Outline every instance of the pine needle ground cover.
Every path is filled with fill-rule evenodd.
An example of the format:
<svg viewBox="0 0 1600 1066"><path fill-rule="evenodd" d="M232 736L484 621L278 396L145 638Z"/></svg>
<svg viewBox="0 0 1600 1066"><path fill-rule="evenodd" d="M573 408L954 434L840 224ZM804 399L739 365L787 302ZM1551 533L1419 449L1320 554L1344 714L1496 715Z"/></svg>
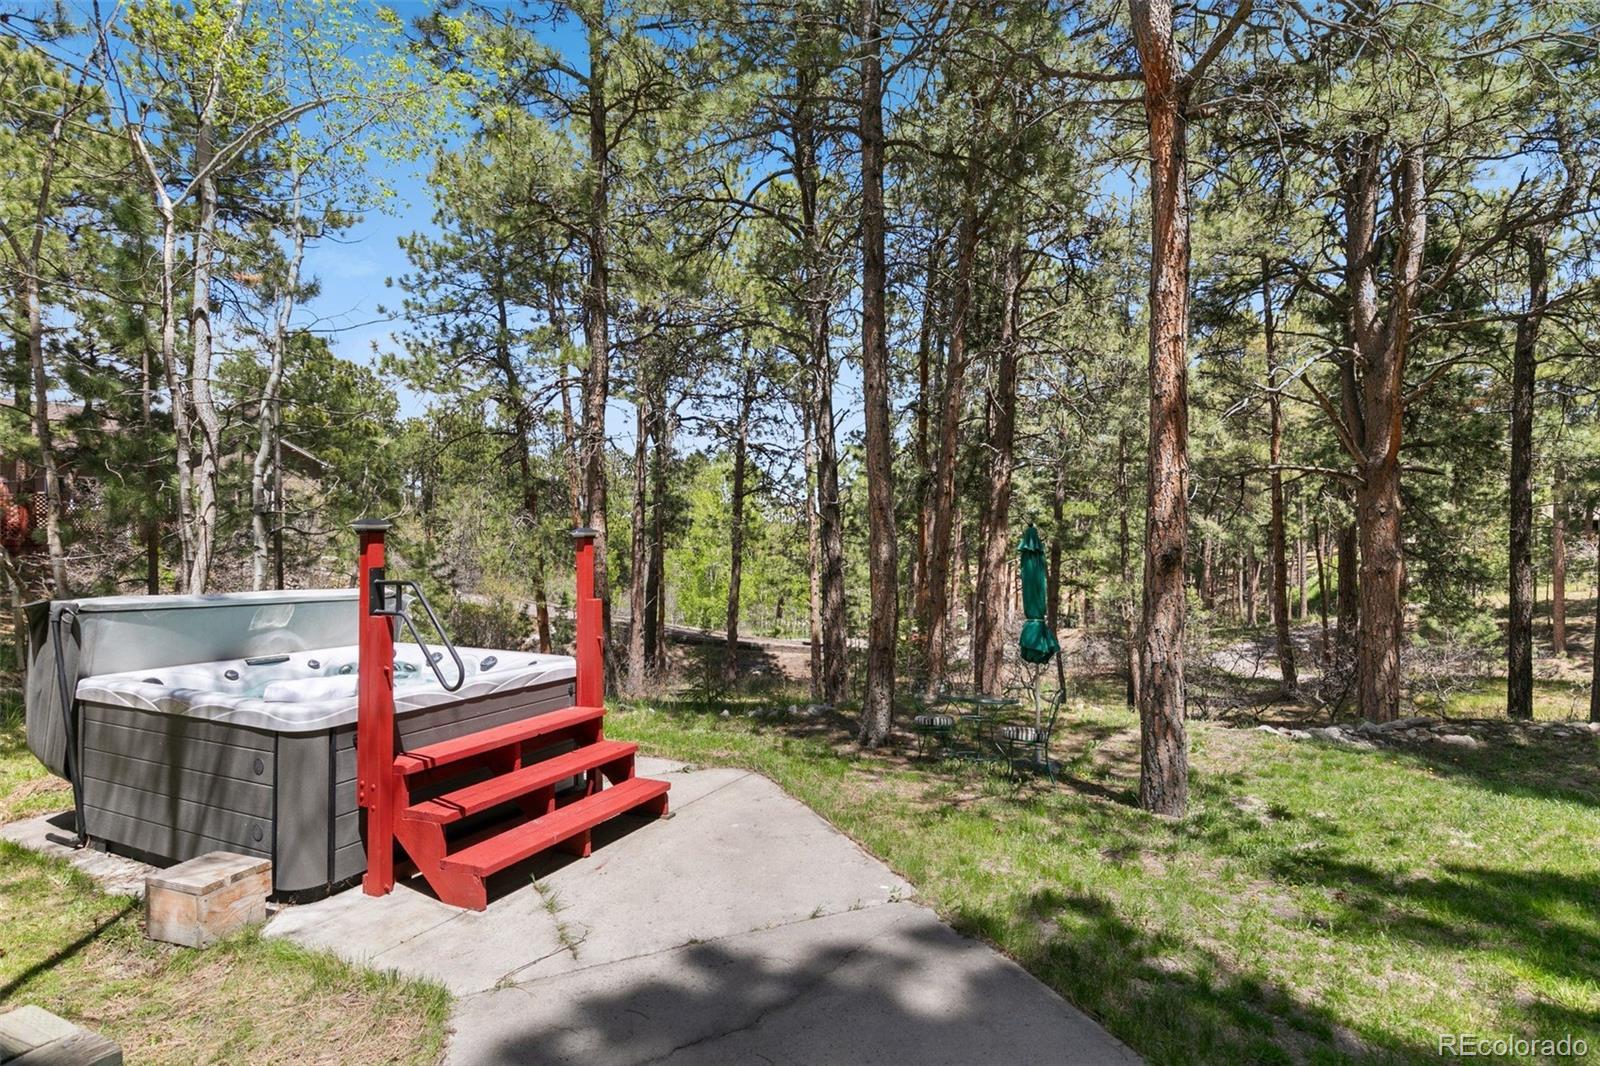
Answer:
<svg viewBox="0 0 1600 1066"><path fill-rule="evenodd" d="M1105 688L1077 701L1058 737L1061 782L1022 781L963 764L859 753L849 742L853 720L784 715L788 701L665 698L626 704L607 720L610 734L639 741L653 753L702 765L739 765L767 775L894 867L955 927L994 944L1155 1063L1439 1062L1441 1037L1558 1039L1566 1034L1600 1054L1600 765L1593 736L1458 748L1429 744L1362 750L1204 722L1192 723L1192 813L1180 822L1157 819L1137 810L1137 721ZM1497 1061L1566 1061L1533 1045Z"/></svg>
<svg viewBox="0 0 1600 1066"><path fill-rule="evenodd" d="M248 933L201 951L146 941L140 901L106 893L66 863L0 841L0 1008L33 1003L118 1041L128 1063L187 1065L201 1063L268 1062L312 1064L436 1062L443 1046L450 1000L441 987L356 968L326 955ZM70 805L70 798L26 751L20 714L0 714L0 822Z"/></svg>

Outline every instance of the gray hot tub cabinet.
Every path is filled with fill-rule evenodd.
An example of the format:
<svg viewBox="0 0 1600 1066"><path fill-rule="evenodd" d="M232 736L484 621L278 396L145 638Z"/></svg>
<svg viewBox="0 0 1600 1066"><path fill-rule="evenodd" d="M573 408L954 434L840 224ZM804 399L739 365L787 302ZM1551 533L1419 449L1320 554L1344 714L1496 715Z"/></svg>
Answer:
<svg viewBox="0 0 1600 1066"><path fill-rule="evenodd" d="M355 727L350 725L312 733L278 733L182 716L85 703L81 707L80 740L85 828L91 839L117 850L170 862L221 849L272 859L275 891L280 896L323 893L366 870L355 798ZM571 706L572 682L564 681L511 693L424 708L397 720L400 751ZM541 755L557 754L568 747L560 744Z"/></svg>

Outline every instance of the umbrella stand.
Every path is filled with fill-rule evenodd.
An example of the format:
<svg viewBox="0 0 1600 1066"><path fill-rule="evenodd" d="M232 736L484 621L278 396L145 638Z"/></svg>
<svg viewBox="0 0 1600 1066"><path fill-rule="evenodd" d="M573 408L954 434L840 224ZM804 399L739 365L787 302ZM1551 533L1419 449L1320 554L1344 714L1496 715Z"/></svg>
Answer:
<svg viewBox="0 0 1600 1066"><path fill-rule="evenodd" d="M1034 525L1030 522L1019 544L1021 590L1025 620L1019 639L1019 653L1030 674L1035 717L1029 743L1036 751L1053 781L1054 771L1049 754L1049 738L1065 697L1065 677L1060 645L1048 622L1048 574L1044 545ZM1060 683L1052 707L1051 723L1048 727L1043 724L1040 685L1044 671L1053 658L1056 663Z"/></svg>
<svg viewBox="0 0 1600 1066"><path fill-rule="evenodd" d="M1046 664L1028 663L1028 671L1030 675L1029 684L1034 712L1034 727L1039 729L1042 719L1042 714L1039 684Z"/></svg>
<svg viewBox="0 0 1600 1066"><path fill-rule="evenodd" d="M1035 714L1035 729L1041 725L1042 714L1039 683L1048 664L1028 662L1027 666L1030 677L1030 686ZM1058 677L1058 690L1061 699L1065 699L1066 687L1064 660L1059 650L1053 657Z"/></svg>

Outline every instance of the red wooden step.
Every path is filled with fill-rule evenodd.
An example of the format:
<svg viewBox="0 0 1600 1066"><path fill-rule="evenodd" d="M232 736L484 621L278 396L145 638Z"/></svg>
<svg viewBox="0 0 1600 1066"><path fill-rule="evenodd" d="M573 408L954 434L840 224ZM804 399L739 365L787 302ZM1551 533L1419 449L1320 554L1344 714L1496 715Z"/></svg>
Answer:
<svg viewBox="0 0 1600 1066"><path fill-rule="evenodd" d="M603 707L570 707L417 748L397 756L394 762L395 771L402 774L412 774L509 746L529 739L602 718L605 713Z"/></svg>
<svg viewBox="0 0 1600 1066"><path fill-rule="evenodd" d="M634 755L639 745L635 743L612 740L603 740L559 755L413 805L403 811L401 816L422 821L447 824L489 809L540 789L552 786L563 780Z"/></svg>
<svg viewBox="0 0 1600 1066"><path fill-rule="evenodd" d="M604 789L547 815L537 818L443 858L440 864L446 871L486 877L612 818L659 798L664 808L664 798L670 787L668 782L644 778L631 778L623 783Z"/></svg>

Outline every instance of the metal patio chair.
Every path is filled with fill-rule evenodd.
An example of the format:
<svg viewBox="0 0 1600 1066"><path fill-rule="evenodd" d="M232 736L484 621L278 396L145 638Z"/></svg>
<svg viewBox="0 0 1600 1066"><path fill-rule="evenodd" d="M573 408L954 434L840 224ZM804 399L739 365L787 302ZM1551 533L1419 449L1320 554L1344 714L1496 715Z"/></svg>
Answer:
<svg viewBox="0 0 1600 1066"><path fill-rule="evenodd" d="M948 714L931 712L916 715L912 722L912 730L917 739L917 757L923 757L930 742L936 745L941 752L948 750L955 737L956 718Z"/></svg>

